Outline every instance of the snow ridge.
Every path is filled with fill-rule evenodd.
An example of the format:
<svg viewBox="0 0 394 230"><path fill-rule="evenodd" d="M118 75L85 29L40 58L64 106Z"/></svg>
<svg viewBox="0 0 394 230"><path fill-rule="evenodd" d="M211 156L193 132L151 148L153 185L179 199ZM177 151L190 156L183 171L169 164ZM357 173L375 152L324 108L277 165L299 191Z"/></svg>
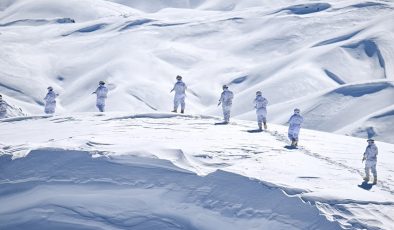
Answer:
<svg viewBox="0 0 394 230"><path fill-rule="evenodd" d="M378 170L379 179L376 186L362 184L362 154L366 140L302 129L299 149L291 150L284 148L289 143L285 135L287 128L269 123L267 132L253 133L247 131L257 127L253 122L234 120L228 125L213 125L220 119L216 117L167 113L128 114L116 113L83 113L57 116L42 116L6 119L1 122L0 147L1 152L0 163L0 202L6 204L0 208L0 222L10 228L36 223L45 223L53 227L102 228L133 226L172 229L214 229L220 226L230 229L240 229L241 225L248 229L258 229L266 224L273 228L316 229L390 229L394 224L392 220L394 181L392 177L392 145L377 141L379 149ZM24 216L32 219L19 219Z"/></svg>

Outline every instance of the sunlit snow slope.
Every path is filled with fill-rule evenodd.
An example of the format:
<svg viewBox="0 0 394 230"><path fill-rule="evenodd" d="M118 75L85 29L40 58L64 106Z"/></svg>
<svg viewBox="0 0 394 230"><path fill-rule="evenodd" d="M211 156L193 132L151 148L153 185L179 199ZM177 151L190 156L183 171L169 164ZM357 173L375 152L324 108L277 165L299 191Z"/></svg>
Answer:
<svg viewBox="0 0 394 230"><path fill-rule="evenodd" d="M394 23L393 2L380 0L371 1L351 0L330 1L268 0L154 0L150 1L134 0L1 0L0 5L0 92L11 106L31 115L42 113L43 101L47 86L52 85L60 94L57 112L78 112L95 111L93 91L99 80L105 80L109 87L108 110L139 112L168 111L172 109L172 96L169 92L177 74L181 74L189 87L187 95L187 113L217 115L221 112L216 106L222 84L228 84L235 94L233 116L244 119L255 119L252 102L256 90L261 90L269 102L269 121L284 125L295 106L301 108L306 118L305 127L312 129L364 137L370 137L394 143L394 44Z"/></svg>
<svg viewBox="0 0 394 230"><path fill-rule="evenodd" d="M394 229L394 204L393 145L379 142L378 171L379 180L376 186L362 184L363 166L361 159L366 144L365 140L308 130L302 130L299 150L289 150L283 147L288 144L285 126L271 125L268 132L254 133L247 132L256 128L255 122L237 120L228 125L213 125L219 118L161 113L141 114L109 113L105 114L83 113L51 117L47 116L21 117L4 119L0 125L0 229L196 229L200 230L235 229Z"/></svg>

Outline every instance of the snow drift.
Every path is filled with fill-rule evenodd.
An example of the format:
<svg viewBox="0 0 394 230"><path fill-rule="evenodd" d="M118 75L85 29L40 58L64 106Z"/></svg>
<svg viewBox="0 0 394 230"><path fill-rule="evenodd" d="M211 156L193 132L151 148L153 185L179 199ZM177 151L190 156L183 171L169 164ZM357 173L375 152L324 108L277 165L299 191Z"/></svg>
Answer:
<svg viewBox="0 0 394 230"><path fill-rule="evenodd" d="M59 94L58 112L70 111L75 112L94 111L94 98L89 95L99 80L105 80L110 88L107 110L145 112L171 110L172 96L168 92L178 74L183 75L188 86L187 111L218 116L220 112L215 107L222 84L228 84L235 95L233 114L242 119L255 119L251 102L255 91L262 90L265 97L269 99L269 120L281 123L285 122L281 115L291 112L295 106L305 102L305 97L309 98L308 116L312 121L308 128L366 137L370 126L374 129L373 136L381 140L392 141L392 134L378 127L392 122L391 116L374 123L367 119L388 108L393 102L391 95L380 97L379 108L364 110L365 104L350 101L343 107L342 116L350 118L340 122L320 115L319 104L328 90L333 91L345 87L373 81L382 81L392 85L393 73L392 18L393 3L385 1L365 2L356 0L307 3L300 1L227 1L217 0L159 1L150 2L130 0L98 1L87 0L81 1L18 0L1 2L0 25L1 52L0 65L1 93L12 99L14 104L28 114L42 113L42 100L46 87L51 84ZM335 113L337 106L327 113ZM375 97L367 102L374 104ZM323 95L322 99L315 95Z"/></svg>
<svg viewBox="0 0 394 230"><path fill-rule="evenodd" d="M220 120L216 117L156 113L142 114L110 113L83 113L58 116L35 116L3 119L0 123L0 201L0 228L40 228L47 225L51 228L96 229L120 228L153 229L260 229L263 225L275 229L392 229L394 182L392 177L393 157L392 144L378 142L378 185L362 184L363 168L361 160L366 144L364 139L343 136L302 129L300 139L300 147L297 151L284 148L289 144L286 127L269 124L269 131L260 133L250 133L257 125L253 122L236 120L227 125L213 125Z"/></svg>
<svg viewBox="0 0 394 230"><path fill-rule="evenodd" d="M200 177L193 173L177 168L169 162L157 159L128 157L92 158L88 153L73 151L51 150L35 150L25 157L13 161L6 155L0 157L2 187L0 189L2 208L0 208L2 228L11 229L23 228L36 229L48 228L59 229L100 229L117 228L152 229L259 229L263 226L272 229L290 228L295 229L340 229L339 225L329 221L319 214L318 209L296 197L290 197L277 188L273 188L232 173L218 171L205 177Z"/></svg>

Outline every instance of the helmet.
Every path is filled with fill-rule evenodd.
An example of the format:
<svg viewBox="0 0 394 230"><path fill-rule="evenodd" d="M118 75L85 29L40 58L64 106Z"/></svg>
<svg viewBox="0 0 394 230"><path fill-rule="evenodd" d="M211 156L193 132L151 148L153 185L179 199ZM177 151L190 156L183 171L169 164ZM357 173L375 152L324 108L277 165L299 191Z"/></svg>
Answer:
<svg viewBox="0 0 394 230"><path fill-rule="evenodd" d="M262 94L262 92L261 91L257 91L256 94L256 96L261 96Z"/></svg>
<svg viewBox="0 0 394 230"><path fill-rule="evenodd" d="M228 86L227 85L223 85L222 88L224 89L228 89Z"/></svg>
<svg viewBox="0 0 394 230"><path fill-rule="evenodd" d="M103 81L99 81L100 86L101 85L104 85L106 83Z"/></svg>
<svg viewBox="0 0 394 230"><path fill-rule="evenodd" d="M178 75L176 77L177 80L181 80L182 78L182 76Z"/></svg>
<svg viewBox="0 0 394 230"><path fill-rule="evenodd" d="M300 109L296 108L295 110L294 108L294 113L297 114L301 113L300 112Z"/></svg>
<svg viewBox="0 0 394 230"><path fill-rule="evenodd" d="M47 89L50 91L54 90L53 89L53 87L49 86Z"/></svg>

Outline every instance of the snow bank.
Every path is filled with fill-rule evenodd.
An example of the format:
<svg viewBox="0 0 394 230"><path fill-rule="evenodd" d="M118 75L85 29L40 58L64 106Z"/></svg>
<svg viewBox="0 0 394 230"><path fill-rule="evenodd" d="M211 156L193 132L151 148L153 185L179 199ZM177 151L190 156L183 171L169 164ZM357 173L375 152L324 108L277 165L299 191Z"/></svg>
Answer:
<svg viewBox="0 0 394 230"><path fill-rule="evenodd" d="M26 157L15 160L6 155L0 157L1 178L0 199L2 205L0 209L0 227L9 229L20 228L39 229L43 228L64 229L68 228L79 229L99 229L118 228L153 229L259 229L263 226L272 229L341 229L337 223L331 222L324 218L315 207L303 202L299 198L287 196L279 189L273 188L241 176L226 172L218 171L205 177L201 177L178 168L163 160L131 157L101 157L91 158L91 154L84 152L57 150L34 150Z"/></svg>
<svg viewBox="0 0 394 230"><path fill-rule="evenodd" d="M260 228L266 224L278 228L335 228L339 227L357 229L392 229L394 183L392 179L393 157L393 145L377 141L379 150L378 163L378 184L374 186L362 183L364 167L361 160L367 142L363 139L302 129L300 135L299 149L294 150L288 149L287 128L269 123L267 132L251 133L258 126L253 122L232 119L229 125L213 125L221 118L195 115L179 115L172 113L152 113L138 114L116 113L81 113L64 115L23 117L3 119L0 123L0 202L5 203L0 208L0 223L15 227L35 223L40 226L39 220L54 226L82 226L89 228L89 222L96 226L129 226L135 223L137 216L143 216L142 226L154 222L156 227L163 225L161 215L180 226L201 229L210 229L218 224L235 230L247 225L249 229ZM134 218L132 223L128 222L130 216Z"/></svg>
<svg viewBox="0 0 394 230"><path fill-rule="evenodd" d="M216 106L223 84L228 84L235 95L232 114L238 118L256 120L252 102L256 91L260 89L269 101L268 120L283 124L295 107L299 105L308 110L308 116L313 118L306 127L331 132L347 129L346 134L365 135L355 130L371 127L379 132L375 137L381 140L392 140L392 134L373 126L393 123L390 116L376 123L368 123L367 118L388 109L392 102L390 93L370 98L368 108L357 98L335 93L338 99L324 94L348 85L361 85L367 82L383 81L392 84L394 74L393 25L393 4L387 1L369 2L355 0L318 2L258 0L244 1L226 0L152 1L119 0L115 2L98 0L73 1L25 0L0 2L0 65L1 93L13 99L12 103L30 115L42 113L43 101L47 86L52 86L59 95L57 112L95 112L95 98L91 94L100 80L106 81L110 90L107 102L107 111L129 111L140 113L171 110L173 95L169 93L178 74L183 76L188 87L186 113L220 115L221 111ZM315 105L320 102L331 107L323 108ZM354 111L363 111L361 116L354 117ZM350 117L339 122L337 117ZM326 117L321 112L331 114Z"/></svg>

